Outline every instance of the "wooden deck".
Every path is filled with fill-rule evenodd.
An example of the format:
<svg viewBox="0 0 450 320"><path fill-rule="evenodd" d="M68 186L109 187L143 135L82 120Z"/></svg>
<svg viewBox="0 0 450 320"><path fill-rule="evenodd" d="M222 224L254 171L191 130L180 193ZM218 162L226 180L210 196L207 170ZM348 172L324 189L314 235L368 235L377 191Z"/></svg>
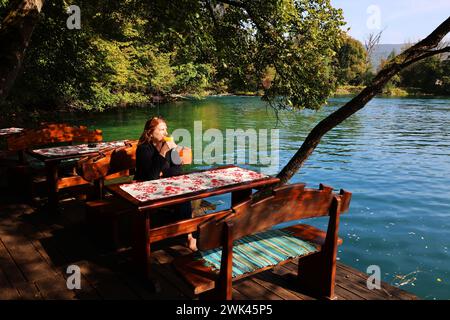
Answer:
<svg viewBox="0 0 450 320"><path fill-rule="evenodd" d="M87 236L83 222L84 216L82 201L74 200L65 201L62 205L62 214L56 219L45 218L45 212L40 212L32 206L18 203L12 198L3 198L0 207L0 299L79 299L83 300L108 299L144 299L148 300L183 299L192 299L185 285L175 273L170 263L174 256L189 253L189 250L176 242L166 243L164 248L154 252L152 266L153 274L157 284L156 292L145 282L133 276L129 248L114 252L108 252L96 247L95 243ZM237 300L311 300L314 299L295 287L294 281L291 281L296 269L296 263L288 264L240 281L234 284L233 298ZM342 264L338 264L336 293L340 300L380 300L384 299L405 300L418 299L414 295L384 283L381 290L369 290L366 286L367 275ZM66 270L68 265L76 265L80 267L82 276L81 290L68 290L66 284Z"/></svg>

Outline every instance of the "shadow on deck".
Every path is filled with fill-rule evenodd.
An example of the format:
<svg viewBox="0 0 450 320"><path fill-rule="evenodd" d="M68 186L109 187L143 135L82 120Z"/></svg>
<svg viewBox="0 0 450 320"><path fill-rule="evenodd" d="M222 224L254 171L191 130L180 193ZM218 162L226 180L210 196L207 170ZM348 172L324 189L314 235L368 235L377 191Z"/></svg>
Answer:
<svg viewBox="0 0 450 320"><path fill-rule="evenodd" d="M45 218L45 212L39 212L33 207L25 204L9 203L4 199L0 207L0 299L142 299L155 300L178 299L192 299L186 286L176 274L170 263L174 256L185 254L191 252L176 240L165 244L164 248L153 252L152 274L157 284L155 293L152 286L134 276L131 266L131 252L129 248L113 253L102 250L87 236L82 202L74 200L66 201L62 206L61 215L53 219ZM311 300L314 299L297 288L293 279L296 269L296 263L292 262L287 264L239 281L233 284L233 298L237 300ZM336 279L336 294L340 300L406 300L417 299L416 296L385 283L380 290L369 290L366 285L367 275L347 266L338 263ZM80 268L82 277L80 290L68 290L66 284L67 276L66 272L68 265L76 265Z"/></svg>

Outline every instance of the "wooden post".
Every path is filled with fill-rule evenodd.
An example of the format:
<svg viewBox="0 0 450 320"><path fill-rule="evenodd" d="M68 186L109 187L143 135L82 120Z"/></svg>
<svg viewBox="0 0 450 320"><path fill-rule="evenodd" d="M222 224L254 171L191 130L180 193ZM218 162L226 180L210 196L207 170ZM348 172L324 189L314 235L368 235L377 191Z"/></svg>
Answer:
<svg viewBox="0 0 450 320"><path fill-rule="evenodd" d="M232 300L232 269L233 261L232 263L233 240L233 222L227 222L224 224L223 237L223 242L221 262L220 273L218 281L218 293L219 299L224 300Z"/></svg>
<svg viewBox="0 0 450 320"><path fill-rule="evenodd" d="M341 198L334 195L329 212L329 222L325 242L321 249L321 251L299 259L298 264L298 283L313 294L323 298L332 300L336 299L334 291L335 286L336 264L338 241L338 232L341 203Z"/></svg>
<svg viewBox="0 0 450 320"><path fill-rule="evenodd" d="M22 164L26 164L24 152L24 150L20 150L18 151L17 151L19 163Z"/></svg>
<svg viewBox="0 0 450 320"><path fill-rule="evenodd" d="M144 212L136 211L133 215L133 258L136 270L139 276L142 276L144 279L149 280L150 261L150 256L151 250L149 240L150 219L149 216L152 212Z"/></svg>
<svg viewBox="0 0 450 320"><path fill-rule="evenodd" d="M57 213L58 201L58 167L59 161L45 161L46 172L46 176L48 189L48 206L49 212L52 216Z"/></svg>
<svg viewBox="0 0 450 320"><path fill-rule="evenodd" d="M335 287L336 265L337 254L338 246L338 232L341 208L341 198L334 195L332 202L330 210L330 215L326 238L323 249L324 259L324 296L331 299L335 299L334 289Z"/></svg>
<svg viewBox="0 0 450 320"><path fill-rule="evenodd" d="M103 199L104 195L104 179L102 178L98 178L100 179L96 179L94 182L95 191L97 199Z"/></svg>

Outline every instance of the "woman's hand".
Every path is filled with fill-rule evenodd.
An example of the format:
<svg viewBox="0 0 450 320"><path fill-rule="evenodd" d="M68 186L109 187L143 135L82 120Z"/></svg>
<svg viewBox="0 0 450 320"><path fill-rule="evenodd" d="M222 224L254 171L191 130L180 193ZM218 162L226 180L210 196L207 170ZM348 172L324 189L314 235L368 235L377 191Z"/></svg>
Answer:
<svg viewBox="0 0 450 320"><path fill-rule="evenodd" d="M175 148L178 146L172 141L167 141L169 142L164 142L162 147L160 153L163 157L165 157L167 152L171 149Z"/></svg>
<svg viewBox="0 0 450 320"><path fill-rule="evenodd" d="M177 146L174 141L167 141L166 143L169 149L172 149L177 147Z"/></svg>

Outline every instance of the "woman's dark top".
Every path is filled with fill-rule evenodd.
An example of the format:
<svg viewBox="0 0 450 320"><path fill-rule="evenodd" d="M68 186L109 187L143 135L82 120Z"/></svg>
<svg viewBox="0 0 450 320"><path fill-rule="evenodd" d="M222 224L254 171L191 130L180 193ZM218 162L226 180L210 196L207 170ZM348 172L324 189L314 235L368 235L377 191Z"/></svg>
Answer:
<svg viewBox="0 0 450 320"><path fill-rule="evenodd" d="M182 173L181 166L173 164L170 158L170 150L166 153L166 157L163 157L152 143L145 143L138 145L136 151L136 171L134 179L140 181L145 181L159 179L161 171L163 173L162 177L168 177Z"/></svg>
<svg viewBox="0 0 450 320"><path fill-rule="evenodd" d="M163 157L152 143L145 143L138 145L136 151L136 171L134 179L140 181L145 181L159 179L161 171L163 173L162 177L168 177L182 173L181 166L173 164L170 156L171 152L170 150L166 153L166 157ZM192 209L190 201L168 207L168 209L174 211L170 214L156 215L152 216L152 226L158 226L165 225L172 222L191 218L192 216Z"/></svg>

